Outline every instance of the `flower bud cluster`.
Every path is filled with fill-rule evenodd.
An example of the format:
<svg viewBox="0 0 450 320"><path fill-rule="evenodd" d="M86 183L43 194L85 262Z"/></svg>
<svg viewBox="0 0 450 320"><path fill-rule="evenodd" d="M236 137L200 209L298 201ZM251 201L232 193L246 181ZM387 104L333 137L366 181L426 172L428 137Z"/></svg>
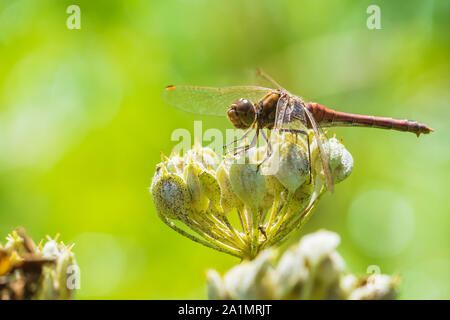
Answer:
<svg viewBox="0 0 450 320"><path fill-rule="evenodd" d="M368 276L355 276L346 272L344 262L341 256L337 253L336 249L340 241L339 236L332 232L322 230L305 236L298 243L287 250L279 259L278 264L274 263L278 252L271 248L262 251L254 260L241 263L230 270L222 277L214 270L207 271L208 299L259 299L340 299L363 300L394 299L396 295L397 278L381 274L375 274Z"/></svg>
<svg viewBox="0 0 450 320"><path fill-rule="evenodd" d="M79 284L75 282L74 286L70 286L71 282L70 278L78 269L72 250L72 246L66 246L61 242L57 244L56 239L48 238L46 242L41 241L40 245L35 245L31 238L28 237L24 229L18 229L12 231L4 245L0 244L0 300L6 300L31 299L35 300L48 299L56 299L65 300L74 298L75 290ZM79 274L75 274L74 281L79 281Z"/></svg>
<svg viewBox="0 0 450 320"><path fill-rule="evenodd" d="M236 155L227 155L221 159L210 149L202 147L197 143L183 156L174 153L168 158L163 156L162 162L158 164L150 189L159 216L168 226L187 237L214 249L242 258L252 259L264 248L281 243L295 230L300 228L310 217L321 196L326 190L324 175L317 145L314 141L313 133L309 132L310 149L305 136L284 132L279 134L273 134L271 140L271 155L266 158L267 146L251 149L247 152ZM329 156L334 184L340 182L350 175L353 167L353 160L351 155L337 139L322 137L324 151ZM190 229L189 231L173 221L179 221Z"/></svg>

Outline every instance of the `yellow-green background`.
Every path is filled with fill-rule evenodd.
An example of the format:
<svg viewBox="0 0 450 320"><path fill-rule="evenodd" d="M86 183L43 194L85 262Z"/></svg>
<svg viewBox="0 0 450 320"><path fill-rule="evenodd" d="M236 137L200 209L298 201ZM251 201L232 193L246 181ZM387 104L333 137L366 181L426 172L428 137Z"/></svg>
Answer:
<svg viewBox="0 0 450 320"><path fill-rule="evenodd" d="M340 251L352 272L364 273L369 265L376 265L385 273L399 273L403 277L400 298L450 298L450 221L449 180L450 176L449 35L449 1L270 1L205 0L123 1L1 0L0 5L0 233L3 238L14 226L23 225L35 239L61 232L61 240L76 243L74 250L81 268L81 287L78 298L172 299L205 298L205 271L211 267L223 272L238 263L236 259L203 247L175 233L158 220L148 189L161 151L168 154L176 143L169 140L175 128L193 128L193 120L204 119L203 129L215 127L224 130L231 127L227 119L189 115L165 105L160 96L161 89L169 84L230 85L250 83L252 69L262 67L291 91L305 98L344 111L412 119L429 124L436 132L418 139L412 134L360 128L332 129L353 154L355 164L352 176L336 188L335 194L326 196L306 228L291 239L290 244L304 234L323 227L338 232L342 238ZM367 6L377 3L381 9L381 31L366 28ZM81 7L81 30L68 30L66 7L75 3Z"/></svg>

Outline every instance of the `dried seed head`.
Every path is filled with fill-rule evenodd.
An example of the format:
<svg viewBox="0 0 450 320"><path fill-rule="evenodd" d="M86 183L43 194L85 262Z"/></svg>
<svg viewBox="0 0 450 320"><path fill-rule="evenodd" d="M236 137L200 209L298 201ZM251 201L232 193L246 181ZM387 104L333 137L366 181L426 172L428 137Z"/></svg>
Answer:
<svg viewBox="0 0 450 320"><path fill-rule="evenodd" d="M48 241L43 245L35 246L33 241L26 234L25 229L16 229L8 237L8 243L0 250L0 275L2 279L2 283L0 287L0 298L5 299L60 300L73 299L75 294L75 289L79 289L79 270L74 257L72 250L73 245L69 246L65 246L62 242L57 243L55 239L48 237ZM13 267L4 269L5 264ZM22 242L23 246L19 245Z"/></svg>

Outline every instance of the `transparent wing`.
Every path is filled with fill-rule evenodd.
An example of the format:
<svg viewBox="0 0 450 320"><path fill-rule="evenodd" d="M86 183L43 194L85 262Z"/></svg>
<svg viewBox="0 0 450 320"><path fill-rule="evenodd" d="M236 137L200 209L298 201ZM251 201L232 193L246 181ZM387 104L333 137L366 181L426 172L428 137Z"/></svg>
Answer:
<svg viewBox="0 0 450 320"><path fill-rule="evenodd" d="M301 102L302 101L297 98L286 94L281 96L278 102L275 120L274 128L277 129L283 128L287 129L291 129L304 130L307 126L307 122L305 112Z"/></svg>
<svg viewBox="0 0 450 320"><path fill-rule="evenodd" d="M275 129L292 129L303 130L308 127L309 122L314 132L314 136L318 146L319 155L324 171L326 185L331 194L334 192L334 187L328 155L325 152L321 140L320 129L312 115L299 98L293 96L285 95L279 99L277 107L277 112L275 120Z"/></svg>
<svg viewBox="0 0 450 320"><path fill-rule="evenodd" d="M212 87L188 86L168 86L163 91L162 95L163 99L167 104L187 112L199 114L210 115L226 116L226 109L235 101L240 98L244 98L254 102L256 102L273 89L255 86L238 86L218 88Z"/></svg>
<svg viewBox="0 0 450 320"><path fill-rule="evenodd" d="M330 193L333 193L334 191L333 177L332 177L330 164L328 155L325 152L321 141L321 137L318 126L313 116L307 108L302 103L303 109L311 124L318 147L320 159L321 159L322 165L324 172L327 188Z"/></svg>
<svg viewBox="0 0 450 320"><path fill-rule="evenodd" d="M278 101L276 109L276 113L274 125L274 129L279 129L283 127L283 123L286 115L289 102L289 97L285 95L281 95Z"/></svg>

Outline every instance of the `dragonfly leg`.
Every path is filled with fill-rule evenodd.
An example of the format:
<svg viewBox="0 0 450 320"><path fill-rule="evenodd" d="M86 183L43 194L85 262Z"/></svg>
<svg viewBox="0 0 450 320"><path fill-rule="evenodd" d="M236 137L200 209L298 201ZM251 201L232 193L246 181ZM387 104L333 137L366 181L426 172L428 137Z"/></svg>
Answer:
<svg viewBox="0 0 450 320"><path fill-rule="evenodd" d="M263 130L261 130L261 133L263 137L267 144L266 155L264 159L259 163L258 162L257 168L257 172L258 172L262 164L271 156L272 152L272 148L271 144Z"/></svg>
<svg viewBox="0 0 450 320"><path fill-rule="evenodd" d="M252 128L248 130L241 136L242 137L236 139L230 143L227 144L222 147L225 149L226 149L226 153L230 152L228 151L228 147L231 145L233 145L238 142L246 138L253 129Z"/></svg>
<svg viewBox="0 0 450 320"><path fill-rule="evenodd" d="M246 146L237 147L232 150L234 156L238 155L238 154L247 152L250 148L250 145L244 145Z"/></svg>
<svg viewBox="0 0 450 320"><path fill-rule="evenodd" d="M302 130L291 129L281 128L280 131L285 132L287 132L295 134L296 138L296 143L297 141L297 134L302 134L306 136L308 151L309 173L309 180L308 184L310 184L312 181L312 168L311 159L310 144L309 137L308 133Z"/></svg>
<svg viewBox="0 0 450 320"><path fill-rule="evenodd" d="M242 152L246 152L257 144L257 139L259 135L259 129L257 129L255 135L252 140L250 144L243 146L234 148L232 151L233 151L233 155L237 155Z"/></svg>

